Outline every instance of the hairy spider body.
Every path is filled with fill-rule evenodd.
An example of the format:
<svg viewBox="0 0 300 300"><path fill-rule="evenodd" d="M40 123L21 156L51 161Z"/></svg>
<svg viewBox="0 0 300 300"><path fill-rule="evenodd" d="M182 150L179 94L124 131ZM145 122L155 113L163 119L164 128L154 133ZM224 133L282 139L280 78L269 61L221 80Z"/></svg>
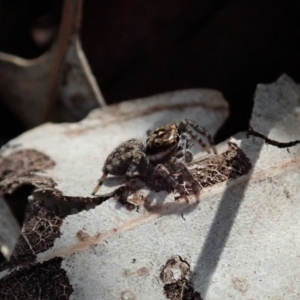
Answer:
<svg viewBox="0 0 300 300"><path fill-rule="evenodd" d="M120 176L126 175L126 184L129 188L130 184L130 181L136 171L141 175L145 177L151 174L153 169L148 157L145 153L145 147L141 141L135 139L131 139L125 142L124 142L117 147L107 158L105 162L102 170L103 174L99 181L98 185L93 189L92 195L96 194L96 193L104 182L108 174Z"/></svg>
<svg viewBox="0 0 300 300"><path fill-rule="evenodd" d="M140 141L133 139L127 141L121 144L108 156L102 169L103 173L98 184L93 191L93 195L97 192L105 180L108 174L117 175L125 175L126 178L127 196L130 189L130 182L135 172L137 172L146 179L148 176L152 176L153 172L157 172L166 179L169 184L183 197L188 201L184 188L174 179L174 173L178 173L182 174L183 179L189 182L193 189L195 196L198 201L199 191L199 187L197 183L186 167L183 161L187 163L192 161L193 157L191 150L196 140L209 154L211 149L196 135L199 133L207 137L210 146L216 155L216 149L212 138L204 128L200 127L193 121L184 118L178 125L174 123L159 127L154 131L148 133L148 138L145 145Z"/></svg>
<svg viewBox="0 0 300 300"><path fill-rule="evenodd" d="M166 125L159 127L153 132L148 132L149 137L146 142L146 154L148 155L151 162L158 162L176 153L175 156L179 158L184 157L186 162L190 162L192 159L192 155L191 150L194 145L194 141L198 142L209 154L210 152L209 147L203 142L201 138L197 137L197 133L199 133L206 136L211 147L215 155L217 153L215 145L213 140L209 133L202 127L198 126L193 120L183 119L177 126L175 123ZM196 134L191 130L192 128L196 133Z"/></svg>
<svg viewBox="0 0 300 300"><path fill-rule="evenodd" d="M151 162L157 163L169 156L171 156L177 148L180 140L176 124L172 124L159 127L153 132L149 132L149 136L146 142L146 152Z"/></svg>

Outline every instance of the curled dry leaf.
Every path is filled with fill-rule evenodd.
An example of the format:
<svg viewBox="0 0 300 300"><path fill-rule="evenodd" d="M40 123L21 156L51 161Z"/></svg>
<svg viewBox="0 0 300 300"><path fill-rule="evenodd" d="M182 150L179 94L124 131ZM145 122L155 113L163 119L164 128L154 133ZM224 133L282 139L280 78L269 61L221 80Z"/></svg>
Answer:
<svg viewBox="0 0 300 300"><path fill-rule="evenodd" d="M48 120L71 121L77 121L85 117L92 109L106 105L103 97L89 66L81 46L79 35L79 30L81 18L82 0L65 0L62 15L62 20L57 40L48 52L35 59L25 59L12 55L0 52L0 87L1 95L0 100L28 127L34 127Z"/></svg>

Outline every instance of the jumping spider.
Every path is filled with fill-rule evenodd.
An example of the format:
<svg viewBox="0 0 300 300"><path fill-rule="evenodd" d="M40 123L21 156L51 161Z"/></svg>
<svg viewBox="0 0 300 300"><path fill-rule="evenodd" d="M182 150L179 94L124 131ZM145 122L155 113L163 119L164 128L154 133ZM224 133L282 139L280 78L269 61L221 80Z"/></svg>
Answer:
<svg viewBox="0 0 300 300"><path fill-rule="evenodd" d="M182 160L186 163L192 161L193 157L191 151L195 141L199 143L209 154L211 149L197 136L198 133L207 137L210 146L215 154L217 153L213 140L209 133L203 128L198 126L195 122L184 118L178 125L174 123L159 127L153 132L149 131L145 146L141 141L134 139L129 140L121 144L108 156L102 169L103 174L91 195L95 195L105 181L108 174L121 176L126 175L126 188L124 197L127 198L130 188L131 180L136 172L144 178L152 176L155 172L164 177L171 186L175 190L183 197L187 200L187 195L182 185L177 182L174 177L174 173L181 173L184 179L190 183L194 192L197 201L199 197L199 186L184 164Z"/></svg>

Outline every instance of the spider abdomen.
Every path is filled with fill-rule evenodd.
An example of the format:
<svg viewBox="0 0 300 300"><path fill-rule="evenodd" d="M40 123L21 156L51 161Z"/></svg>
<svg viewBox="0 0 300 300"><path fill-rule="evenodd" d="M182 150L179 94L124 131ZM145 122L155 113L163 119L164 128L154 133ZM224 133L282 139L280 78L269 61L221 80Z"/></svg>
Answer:
<svg viewBox="0 0 300 300"><path fill-rule="evenodd" d="M124 142L111 153L107 158L102 171L108 173L112 175L120 176L125 174L131 165L133 161L137 154L144 151L144 146L142 142L138 140L132 139L125 142Z"/></svg>

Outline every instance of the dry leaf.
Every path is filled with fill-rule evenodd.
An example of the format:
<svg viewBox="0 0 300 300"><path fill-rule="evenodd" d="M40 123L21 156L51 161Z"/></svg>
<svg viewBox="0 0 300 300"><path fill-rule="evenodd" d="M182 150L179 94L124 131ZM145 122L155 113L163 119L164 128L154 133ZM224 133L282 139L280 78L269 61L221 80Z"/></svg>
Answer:
<svg viewBox="0 0 300 300"><path fill-rule="evenodd" d="M223 122L227 114L227 108L219 94L211 91L187 91L162 95L145 101L132 101L92 112L88 118L80 123L59 125L47 124L33 130L10 142L10 146L19 145L18 148L4 150L2 155L6 158L23 149L33 149L50 158L56 164L51 168L29 173L52 179L56 185L37 187L31 198L27 222L25 222L20 240L28 240L26 249L19 251L17 246L11 264L0 273L0 295L7 297L13 282L18 293L23 285L25 291L34 290L24 278L38 274L42 265L46 276L56 274L63 282L56 289L54 280L51 296L38 280L35 286L44 295L43 299L239 299L297 299L299 292L300 267L298 261L300 254L299 215L300 211L299 190L299 96L298 86L285 75L272 85L259 85L256 94L249 138L241 134L218 146L219 155L215 156L196 155L189 168L201 186L200 203L195 202L192 195L188 204L173 193L163 190L156 192L141 181L129 200L137 205L136 209L130 210L111 195L124 184L124 178L109 179L101 189L101 194L106 195L106 201L90 195L100 175L105 158L119 143L130 138L144 138L146 130L185 118L193 119L213 133ZM50 226L33 227L39 214L47 217ZM41 236L42 244L35 240L38 233L46 234ZM37 291L31 299L39 299ZM266 143L271 141L275 142L274 146ZM51 232L49 239L46 230ZM66 289L61 292L62 284Z"/></svg>

